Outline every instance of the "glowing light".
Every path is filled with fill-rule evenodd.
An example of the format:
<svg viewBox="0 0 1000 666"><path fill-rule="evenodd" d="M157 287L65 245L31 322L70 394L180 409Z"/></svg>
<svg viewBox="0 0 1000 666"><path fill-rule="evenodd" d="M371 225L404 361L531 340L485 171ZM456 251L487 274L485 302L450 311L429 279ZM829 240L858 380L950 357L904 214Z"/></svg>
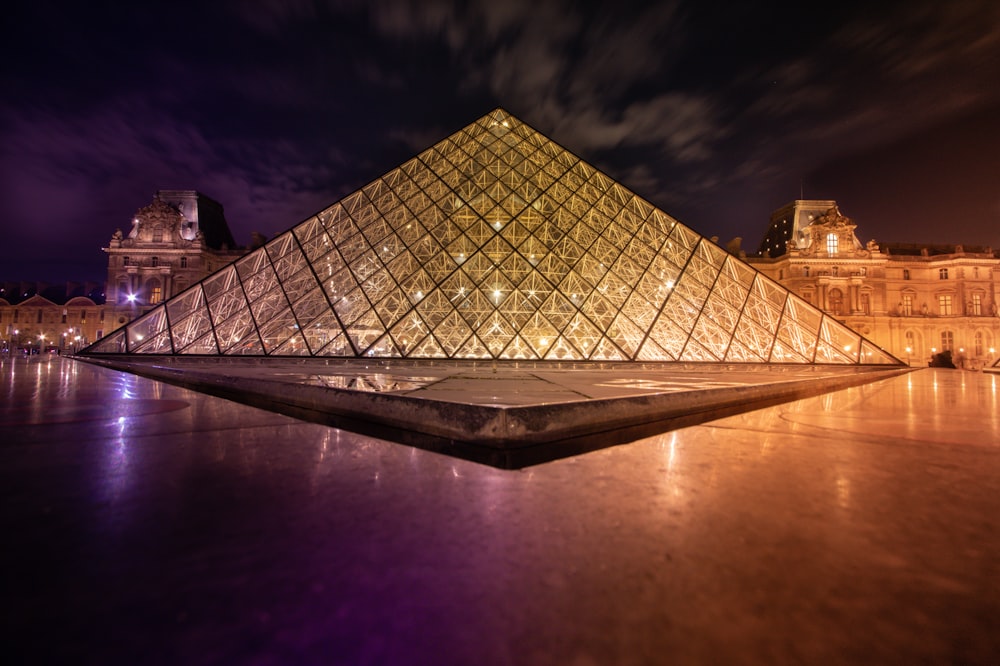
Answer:
<svg viewBox="0 0 1000 666"><path fill-rule="evenodd" d="M130 303L134 303L137 299L137 295L132 293L131 293L126 296L126 300Z"/></svg>

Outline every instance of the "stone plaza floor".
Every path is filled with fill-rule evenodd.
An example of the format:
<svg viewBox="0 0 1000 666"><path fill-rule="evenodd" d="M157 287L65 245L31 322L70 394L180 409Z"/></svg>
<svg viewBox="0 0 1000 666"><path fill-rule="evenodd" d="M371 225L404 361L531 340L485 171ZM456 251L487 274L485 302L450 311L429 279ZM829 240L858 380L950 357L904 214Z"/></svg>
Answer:
<svg viewBox="0 0 1000 666"><path fill-rule="evenodd" d="M4 651L7 663L184 664L368 664L995 663L1000 659L1000 375L933 368L733 416L519 470L503 470L276 414L122 372L52 356L0 360L0 527L3 531Z"/></svg>

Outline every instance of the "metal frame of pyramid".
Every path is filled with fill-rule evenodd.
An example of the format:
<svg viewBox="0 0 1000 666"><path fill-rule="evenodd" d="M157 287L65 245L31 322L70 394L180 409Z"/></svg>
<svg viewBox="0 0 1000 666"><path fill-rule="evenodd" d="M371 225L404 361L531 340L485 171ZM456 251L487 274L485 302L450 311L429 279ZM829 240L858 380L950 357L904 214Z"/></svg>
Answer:
<svg viewBox="0 0 1000 666"><path fill-rule="evenodd" d="M904 365L899 360L676 220L501 109L497 109L83 350L82 355L112 354L441 359Z"/></svg>

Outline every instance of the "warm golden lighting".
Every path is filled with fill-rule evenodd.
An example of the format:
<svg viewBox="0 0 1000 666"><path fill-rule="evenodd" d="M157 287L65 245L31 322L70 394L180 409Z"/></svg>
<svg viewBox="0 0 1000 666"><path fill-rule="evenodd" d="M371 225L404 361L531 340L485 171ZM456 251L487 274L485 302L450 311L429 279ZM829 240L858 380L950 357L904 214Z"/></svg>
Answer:
<svg viewBox="0 0 1000 666"><path fill-rule="evenodd" d="M410 162L377 179L205 279L199 288L159 305L95 345L91 353L197 354L278 356L303 354L320 357L492 358L499 359L769 363L896 364L896 360L864 342L861 336L788 291L529 127L498 109Z"/></svg>

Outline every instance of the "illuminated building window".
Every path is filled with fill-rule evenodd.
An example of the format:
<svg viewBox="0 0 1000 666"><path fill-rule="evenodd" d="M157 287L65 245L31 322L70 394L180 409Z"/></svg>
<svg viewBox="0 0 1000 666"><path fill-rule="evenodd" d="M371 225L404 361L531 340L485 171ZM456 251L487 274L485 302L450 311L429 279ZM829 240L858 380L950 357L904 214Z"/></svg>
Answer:
<svg viewBox="0 0 1000 666"><path fill-rule="evenodd" d="M974 293L972 296L971 307L971 311L969 314L976 316L982 315L982 295L978 293Z"/></svg>
<svg viewBox="0 0 1000 666"><path fill-rule="evenodd" d="M831 289L828 295L828 310L832 313L837 315L842 314L843 300L843 293L838 289Z"/></svg>
<svg viewBox="0 0 1000 666"><path fill-rule="evenodd" d="M163 297L162 286L159 280L151 279L146 284L146 291L149 295L149 303L153 304L161 302Z"/></svg>
<svg viewBox="0 0 1000 666"><path fill-rule="evenodd" d="M942 350L952 350L954 343L954 337L953 332L945 330L941 334L941 344Z"/></svg>
<svg viewBox="0 0 1000 666"><path fill-rule="evenodd" d="M953 313L952 296L947 294L938 295L939 315L944 316L951 316Z"/></svg>
<svg viewBox="0 0 1000 666"><path fill-rule="evenodd" d="M947 280L949 276L949 273L947 268L943 268L939 269L939 279L943 280Z"/></svg>
<svg viewBox="0 0 1000 666"><path fill-rule="evenodd" d="M913 296L909 294L904 294L902 298L902 302L901 313L904 316L912 316L913 312Z"/></svg>
<svg viewBox="0 0 1000 666"><path fill-rule="evenodd" d="M832 256L838 254L839 246L839 239L838 235L834 233L831 233L826 236L827 250L828 254Z"/></svg>
<svg viewBox="0 0 1000 666"><path fill-rule="evenodd" d="M87 322L87 311L85 310L81 312L80 323L82 324L86 324Z"/></svg>

